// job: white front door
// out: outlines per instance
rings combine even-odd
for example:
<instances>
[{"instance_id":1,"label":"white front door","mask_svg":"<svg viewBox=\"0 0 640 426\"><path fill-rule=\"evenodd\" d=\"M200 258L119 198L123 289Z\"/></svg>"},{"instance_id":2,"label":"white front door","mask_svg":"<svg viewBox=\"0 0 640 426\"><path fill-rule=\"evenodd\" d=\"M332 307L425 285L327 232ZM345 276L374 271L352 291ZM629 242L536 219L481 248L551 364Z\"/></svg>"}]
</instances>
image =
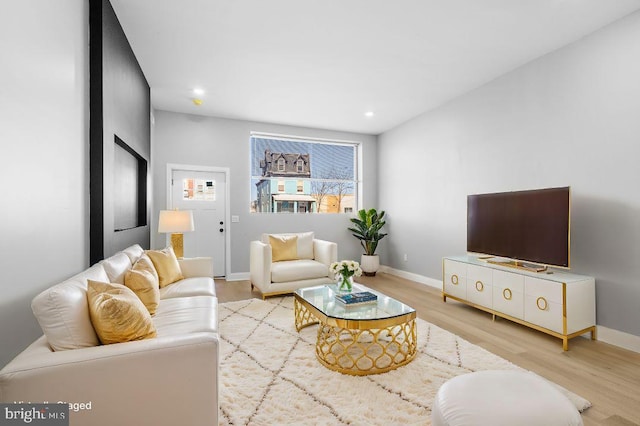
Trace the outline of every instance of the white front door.
<instances>
[{"instance_id":1,"label":"white front door","mask_svg":"<svg viewBox=\"0 0 640 426\"><path fill-rule=\"evenodd\" d=\"M171 186L170 209L192 210L194 219L194 231L184 233L184 257L194 257L207 256L213 258L214 276L225 276L226 252L225 254L226 230L225 214L226 210L226 174L221 172L172 169L171 174Z\"/></svg>"}]
</instances>

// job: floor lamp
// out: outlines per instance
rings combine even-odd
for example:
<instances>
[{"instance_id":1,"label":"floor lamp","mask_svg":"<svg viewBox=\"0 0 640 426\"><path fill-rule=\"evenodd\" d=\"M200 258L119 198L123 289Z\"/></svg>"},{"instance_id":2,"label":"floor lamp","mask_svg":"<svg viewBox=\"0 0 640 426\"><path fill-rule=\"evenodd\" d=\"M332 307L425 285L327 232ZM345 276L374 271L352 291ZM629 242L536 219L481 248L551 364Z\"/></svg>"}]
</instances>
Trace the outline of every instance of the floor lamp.
<instances>
[{"instance_id":1,"label":"floor lamp","mask_svg":"<svg viewBox=\"0 0 640 426\"><path fill-rule=\"evenodd\" d=\"M193 212L190 210L161 210L159 216L158 233L171 233L171 244L177 258L183 258L184 254L183 237L183 233L194 231L194 227Z\"/></svg>"}]
</instances>

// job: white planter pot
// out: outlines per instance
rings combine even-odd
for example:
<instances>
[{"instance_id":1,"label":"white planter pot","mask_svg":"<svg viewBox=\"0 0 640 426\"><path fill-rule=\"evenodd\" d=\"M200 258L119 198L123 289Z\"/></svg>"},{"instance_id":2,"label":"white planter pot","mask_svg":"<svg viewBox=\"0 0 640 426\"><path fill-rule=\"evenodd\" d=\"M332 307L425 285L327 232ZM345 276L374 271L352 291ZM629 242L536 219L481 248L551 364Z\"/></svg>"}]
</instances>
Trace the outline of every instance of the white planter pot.
<instances>
[{"instance_id":1,"label":"white planter pot","mask_svg":"<svg viewBox=\"0 0 640 426\"><path fill-rule=\"evenodd\" d=\"M374 276L379 268L379 255L373 255L371 256L362 254L361 259L360 266L365 276Z\"/></svg>"}]
</instances>

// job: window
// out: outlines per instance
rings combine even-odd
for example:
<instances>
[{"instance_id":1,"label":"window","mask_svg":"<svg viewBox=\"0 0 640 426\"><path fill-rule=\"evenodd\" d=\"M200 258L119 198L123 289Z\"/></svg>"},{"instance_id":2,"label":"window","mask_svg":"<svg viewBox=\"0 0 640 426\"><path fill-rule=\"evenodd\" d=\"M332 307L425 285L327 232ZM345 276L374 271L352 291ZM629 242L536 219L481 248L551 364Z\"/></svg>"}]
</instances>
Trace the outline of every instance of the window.
<instances>
[{"instance_id":1,"label":"window","mask_svg":"<svg viewBox=\"0 0 640 426\"><path fill-rule=\"evenodd\" d=\"M358 190L357 168L358 160L358 143L352 142L306 139L295 137L285 137L253 133L250 138L251 184L250 212L271 213L342 213L353 212L358 206L357 196Z\"/></svg>"},{"instance_id":2,"label":"window","mask_svg":"<svg viewBox=\"0 0 640 426\"><path fill-rule=\"evenodd\" d=\"M215 180L208 180L185 178L182 183L183 193L183 200L212 201L216 201L215 184Z\"/></svg>"}]
</instances>

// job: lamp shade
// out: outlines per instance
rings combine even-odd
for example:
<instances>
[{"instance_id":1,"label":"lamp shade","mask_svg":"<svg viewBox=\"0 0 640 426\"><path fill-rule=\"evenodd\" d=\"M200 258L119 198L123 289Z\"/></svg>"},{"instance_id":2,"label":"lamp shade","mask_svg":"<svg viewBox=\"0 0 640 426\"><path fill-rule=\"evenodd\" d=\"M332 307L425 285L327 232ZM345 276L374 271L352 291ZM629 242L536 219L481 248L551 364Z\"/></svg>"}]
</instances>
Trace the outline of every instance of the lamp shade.
<instances>
[{"instance_id":1,"label":"lamp shade","mask_svg":"<svg viewBox=\"0 0 640 426\"><path fill-rule=\"evenodd\" d=\"M178 233L194 231L193 211L189 210L161 210L159 216L158 233Z\"/></svg>"}]
</instances>

